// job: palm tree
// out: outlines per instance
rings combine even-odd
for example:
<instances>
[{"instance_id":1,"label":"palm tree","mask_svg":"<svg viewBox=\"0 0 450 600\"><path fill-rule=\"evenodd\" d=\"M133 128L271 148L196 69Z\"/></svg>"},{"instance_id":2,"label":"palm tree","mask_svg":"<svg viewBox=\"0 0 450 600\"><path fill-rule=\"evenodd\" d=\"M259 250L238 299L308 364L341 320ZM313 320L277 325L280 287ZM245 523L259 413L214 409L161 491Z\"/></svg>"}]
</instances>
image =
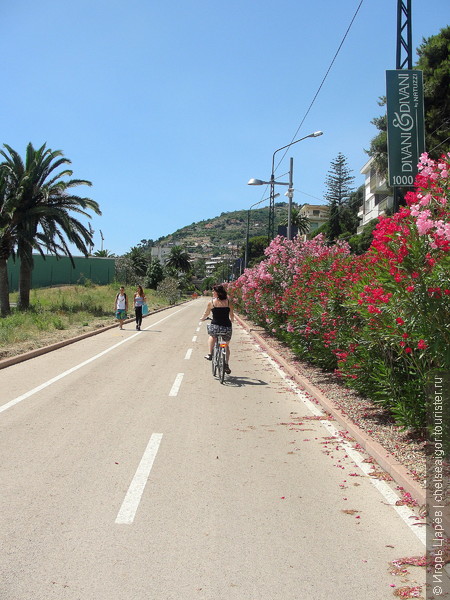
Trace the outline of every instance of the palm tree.
<instances>
[{"instance_id":1,"label":"palm tree","mask_svg":"<svg viewBox=\"0 0 450 600\"><path fill-rule=\"evenodd\" d=\"M98 203L89 198L76 196L70 193L71 188L81 185L92 185L90 181L74 179L62 179L73 175L72 170L65 168L61 171L55 173L59 168L71 163L59 150L53 151L44 145L37 150L29 142L24 163L18 153L8 145L4 145L7 151L0 151L5 160L3 164L11 191L17 200L14 214L17 236L17 253L20 259L19 290L19 308L28 309L33 264L32 251L37 249L44 257L44 249L56 255L66 255L73 259L68 244L72 244L81 252L87 256L92 242L92 235L88 228L71 214L76 213L90 219L89 210L101 215Z\"/></svg>"},{"instance_id":2,"label":"palm tree","mask_svg":"<svg viewBox=\"0 0 450 600\"><path fill-rule=\"evenodd\" d=\"M171 248L169 256L166 261L166 266L176 271L180 271L186 273L191 270L190 255L180 246L175 246Z\"/></svg>"},{"instance_id":3,"label":"palm tree","mask_svg":"<svg viewBox=\"0 0 450 600\"><path fill-rule=\"evenodd\" d=\"M147 272L150 262L147 254L143 248L138 246L136 246L131 248L127 255L130 259L132 266L133 271L137 282L143 279Z\"/></svg>"},{"instance_id":4,"label":"palm tree","mask_svg":"<svg viewBox=\"0 0 450 600\"><path fill-rule=\"evenodd\" d=\"M13 197L8 189L6 173L4 169L0 167L0 312L3 317L10 312L9 291L9 283L7 267L7 262L10 256L13 254L15 242L15 228L13 218L15 206Z\"/></svg>"},{"instance_id":5,"label":"palm tree","mask_svg":"<svg viewBox=\"0 0 450 600\"><path fill-rule=\"evenodd\" d=\"M99 250L95 251L92 255L93 257L97 257L114 258L115 256L115 254L106 249L102 249L104 250Z\"/></svg>"},{"instance_id":6,"label":"palm tree","mask_svg":"<svg viewBox=\"0 0 450 600\"><path fill-rule=\"evenodd\" d=\"M297 228L299 234L305 234L309 232L310 226L310 222L307 216L301 214L299 209L293 206L291 212L291 226ZM287 219L280 225L285 226L289 225L288 224Z\"/></svg>"}]
</instances>

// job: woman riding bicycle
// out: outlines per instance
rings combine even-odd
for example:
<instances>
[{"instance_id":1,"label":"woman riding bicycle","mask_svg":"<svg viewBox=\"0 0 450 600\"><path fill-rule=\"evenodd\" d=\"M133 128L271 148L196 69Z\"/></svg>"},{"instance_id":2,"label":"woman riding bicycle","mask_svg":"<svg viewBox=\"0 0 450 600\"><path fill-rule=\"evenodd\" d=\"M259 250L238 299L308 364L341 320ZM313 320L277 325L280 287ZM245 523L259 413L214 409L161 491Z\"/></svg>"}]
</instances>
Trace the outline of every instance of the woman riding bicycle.
<instances>
[{"instance_id":1,"label":"woman riding bicycle","mask_svg":"<svg viewBox=\"0 0 450 600\"><path fill-rule=\"evenodd\" d=\"M212 360L212 355L215 342L217 336L221 334L223 341L230 342L232 335L232 323L234 320L234 315L233 308L227 296L227 292L223 285L217 285L213 287L213 298L208 304L200 321L206 320L212 311L212 318L211 323L207 327L209 335L209 353L204 357L208 360ZM226 364L225 371L227 374L231 373L229 366L229 358L230 354L229 343L227 343L226 354Z\"/></svg>"}]
</instances>

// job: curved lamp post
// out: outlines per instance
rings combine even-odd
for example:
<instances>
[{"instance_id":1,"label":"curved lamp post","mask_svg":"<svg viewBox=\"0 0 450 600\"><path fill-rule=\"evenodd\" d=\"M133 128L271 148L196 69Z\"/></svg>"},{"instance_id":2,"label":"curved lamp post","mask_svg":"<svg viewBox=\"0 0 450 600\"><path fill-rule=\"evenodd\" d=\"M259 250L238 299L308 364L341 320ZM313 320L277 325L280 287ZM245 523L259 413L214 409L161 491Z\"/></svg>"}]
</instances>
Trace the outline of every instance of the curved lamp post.
<instances>
[{"instance_id":1,"label":"curved lamp post","mask_svg":"<svg viewBox=\"0 0 450 600\"><path fill-rule=\"evenodd\" d=\"M245 251L244 268L247 268L248 264L248 260L249 240L249 233L250 219L250 215L251 209L265 201L269 199L271 197L267 197L257 202L250 206L248 210L247 219L246 242ZM274 195L274 199L275 198L281 195L278 193Z\"/></svg>"},{"instance_id":2,"label":"curved lamp post","mask_svg":"<svg viewBox=\"0 0 450 600\"><path fill-rule=\"evenodd\" d=\"M273 153L272 160L272 164L271 177L269 182L256 179L250 179L247 185L270 185L270 201L269 224L268 237L270 242L274 235L274 185L284 185L289 186L288 191L289 204L288 205L288 227L287 229L288 239L291 239L291 219L293 190L293 160L291 157L290 161L289 182L280 182L276 181L274 171L275 155L280 151L308 138L323 136L323 131L317 131L292 142L278 149Z\"/></svg>"}]
</instances>

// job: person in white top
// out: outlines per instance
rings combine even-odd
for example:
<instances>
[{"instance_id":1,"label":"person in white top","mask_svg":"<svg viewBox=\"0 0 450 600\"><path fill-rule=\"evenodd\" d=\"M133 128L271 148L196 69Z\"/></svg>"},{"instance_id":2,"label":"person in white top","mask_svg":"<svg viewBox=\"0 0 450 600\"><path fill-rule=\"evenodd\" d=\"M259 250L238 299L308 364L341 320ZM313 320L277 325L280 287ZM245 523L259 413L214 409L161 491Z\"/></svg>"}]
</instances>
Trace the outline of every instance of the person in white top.
<instances>
[{"instance_id":1,"label":"person in white top","mask_svg":"<svg viewBox=\"0 0 450 600\"><path fill-rule=\"evenodd\" d=\"M121 286L119 291L115 298L115 302L114 307L116 319L119 323L119 327L122 331L123 327L123 321L126 319L128 310L128 300L123 286Z\"/></svg>"}]
</instances>

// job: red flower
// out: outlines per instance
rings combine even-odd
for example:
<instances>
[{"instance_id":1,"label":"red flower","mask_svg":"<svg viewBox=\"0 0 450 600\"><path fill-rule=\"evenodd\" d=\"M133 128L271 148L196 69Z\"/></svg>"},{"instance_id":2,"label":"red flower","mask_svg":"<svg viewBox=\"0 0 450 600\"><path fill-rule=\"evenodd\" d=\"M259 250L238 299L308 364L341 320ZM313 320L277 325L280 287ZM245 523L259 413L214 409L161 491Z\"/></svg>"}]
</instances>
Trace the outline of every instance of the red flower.
<instances>
[{"instance_id":1,"label":"red flower","mask_svg":"<svg viewBox=\"0 0 450 600\"><path fill-rule=\"evenodd\" d=\"M367 311L372 314L381 313L382 311L378 308L372 305L369 305Z\"/></svg>"},{"instance_id":2,"label":"red flower","mask_svg":"<svg viewBox=\"0 0 450 600\"><path fill-rule=\"evenodd\" d=\"M412 353L412 349L410 347L406 347L405 350L406 353Z\"/></svg>"},{"instance_id":3,"label":"red flower","mask_svg":"<svg viewBox=\"0 0 450 600\"><path fill-rule=\"evenodd\" d=\"M404 325L405 322L404 321L402 318L398 317L397 319L396 317L396 322L400 325Z\"/></svg>"},{"instance_id":4,"label":"red flower","mask_svg":"<svg viewBox=\"0 0 450 600\"><path fill-rule=\"evenodd\" d=\"M429 345L425 342L426 341L422 339L418 341L417 347L420 349L426 349L428 346Z\"/></svg>"}]
</instances>

